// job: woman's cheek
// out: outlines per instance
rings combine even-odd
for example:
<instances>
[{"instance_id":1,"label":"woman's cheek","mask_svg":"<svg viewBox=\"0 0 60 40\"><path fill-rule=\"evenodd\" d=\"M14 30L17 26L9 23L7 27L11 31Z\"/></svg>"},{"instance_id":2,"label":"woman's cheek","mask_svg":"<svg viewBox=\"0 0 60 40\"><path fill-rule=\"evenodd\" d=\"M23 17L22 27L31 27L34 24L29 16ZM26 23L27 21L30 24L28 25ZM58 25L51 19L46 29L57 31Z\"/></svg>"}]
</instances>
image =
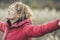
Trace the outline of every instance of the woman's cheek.
<instances>
[{"instance_id":1,"label":"woman's cheek","mask_svg":"<svg viewBox=\"0 0 60 40\"><path fill-rule=\"evenodd\" d=\"M7 16L7 19L14 19L16 17L14 15L11 15Z\"/></svg>"}]
</instances>

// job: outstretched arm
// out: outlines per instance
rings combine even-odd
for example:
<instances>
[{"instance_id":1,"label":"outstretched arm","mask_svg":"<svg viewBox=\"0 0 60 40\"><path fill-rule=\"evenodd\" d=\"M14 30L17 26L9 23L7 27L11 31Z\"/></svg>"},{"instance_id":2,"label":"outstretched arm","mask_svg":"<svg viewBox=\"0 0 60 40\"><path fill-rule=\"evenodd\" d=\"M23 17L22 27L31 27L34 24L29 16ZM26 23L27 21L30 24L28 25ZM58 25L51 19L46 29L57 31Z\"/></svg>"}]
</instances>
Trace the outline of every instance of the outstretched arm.
<instances>
[{"instance_id":1,"label":"outstretched arm","mask_svg":"<svg viewBox=\"0 0 60 40\"><path fill-rule=\"evenodd\" d=\"M60 28L58 26L58 21L60 20L56 20L51 22L50 22L46 24L37 25L37 26L28 25L26 29L26 35L29 37L39 37L47 33L52 32Z\"/></svg>"},{"instance_id":2,"label":"outstretched arm","mask_svg":"<svg viewBox=\"0 0 60 40\"><path fill-rule=\"evenodd\" d=\"M0 31L4 32L7 26L7 23L0 21Z\"/></svg>"}]
</instances>

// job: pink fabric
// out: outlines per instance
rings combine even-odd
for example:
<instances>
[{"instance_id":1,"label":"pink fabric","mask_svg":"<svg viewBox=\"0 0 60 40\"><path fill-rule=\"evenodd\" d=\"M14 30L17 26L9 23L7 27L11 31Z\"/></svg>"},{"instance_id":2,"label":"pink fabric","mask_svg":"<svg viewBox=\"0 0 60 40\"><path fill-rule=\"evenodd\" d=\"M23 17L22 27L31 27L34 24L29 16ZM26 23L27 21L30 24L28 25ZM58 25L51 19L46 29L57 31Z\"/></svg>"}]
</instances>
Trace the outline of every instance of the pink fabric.
<instances>
[{"instance_id":1,"label":"pink fabric","mask_svg":"<svg viewBox=\"0 0 60 40\"><path fill-rule=\"evenodd\" d=\"M31 38L33 37L40 37L40 36L43 36L45 34L54 31L60 28L59 28L57 24L58 23L58 20L55 20L46 24L40 24L40 25L36 25L36 26L32 25L32 21L30 19L27 19L20 22L17 24L17 23L12 24L12 29L8 30L8 27L9 25L7 23L4 23L4 22L0 22L0 30L5 34L3 35L3 40L32 40ZM18 26L21 26L23 23L24 25L22 27L18 28ZM26 24L24 24L25 22ZM7 31L9 32L7 33ZM16 27L14 28L14 27ZM26 23L27 22L27 23Z\"/></svg>"}]
</instances>

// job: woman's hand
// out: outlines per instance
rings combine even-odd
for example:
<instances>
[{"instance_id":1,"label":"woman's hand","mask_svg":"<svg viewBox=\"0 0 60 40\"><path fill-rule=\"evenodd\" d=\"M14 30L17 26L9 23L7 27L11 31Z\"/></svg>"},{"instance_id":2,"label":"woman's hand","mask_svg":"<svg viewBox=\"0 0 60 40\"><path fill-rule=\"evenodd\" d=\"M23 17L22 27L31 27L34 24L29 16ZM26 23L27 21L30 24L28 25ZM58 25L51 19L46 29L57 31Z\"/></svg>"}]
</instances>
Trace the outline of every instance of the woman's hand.
<instances>
[{"instance_id":1,"label":"woman's hand","mask_svg":"<svg viewBox=\"0 0 60 40\"><path fill-rule=\"evenodd\" d=\"M60 26L60 19L58 22L58 26Z\"/></svg>"}]
</instances>

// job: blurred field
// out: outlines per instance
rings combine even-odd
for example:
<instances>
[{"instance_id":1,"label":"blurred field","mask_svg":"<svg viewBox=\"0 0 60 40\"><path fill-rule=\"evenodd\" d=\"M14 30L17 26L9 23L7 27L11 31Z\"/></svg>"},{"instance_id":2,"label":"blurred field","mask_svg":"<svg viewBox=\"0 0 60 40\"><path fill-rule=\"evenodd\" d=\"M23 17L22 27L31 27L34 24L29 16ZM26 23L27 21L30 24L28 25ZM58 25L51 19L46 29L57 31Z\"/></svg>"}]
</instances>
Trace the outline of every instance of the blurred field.
<instances>
[{"instance_id":1,"label":"blurred field","mask_svg":"<svg viewBox=\"0 0 60 40\"><path fill-rule=\"evenodd\" d=\"M38 9L33 10L34 14L33 22L34 24L35 25L47 23L56 19L59 19L60 17L60 11L56 11L56 9L49 10L49 8L45 8L41 10L36 10ZM35 40L60 40L60 30L50 33L38 38L35 38Z\"/></svg>"}]
</instances>

